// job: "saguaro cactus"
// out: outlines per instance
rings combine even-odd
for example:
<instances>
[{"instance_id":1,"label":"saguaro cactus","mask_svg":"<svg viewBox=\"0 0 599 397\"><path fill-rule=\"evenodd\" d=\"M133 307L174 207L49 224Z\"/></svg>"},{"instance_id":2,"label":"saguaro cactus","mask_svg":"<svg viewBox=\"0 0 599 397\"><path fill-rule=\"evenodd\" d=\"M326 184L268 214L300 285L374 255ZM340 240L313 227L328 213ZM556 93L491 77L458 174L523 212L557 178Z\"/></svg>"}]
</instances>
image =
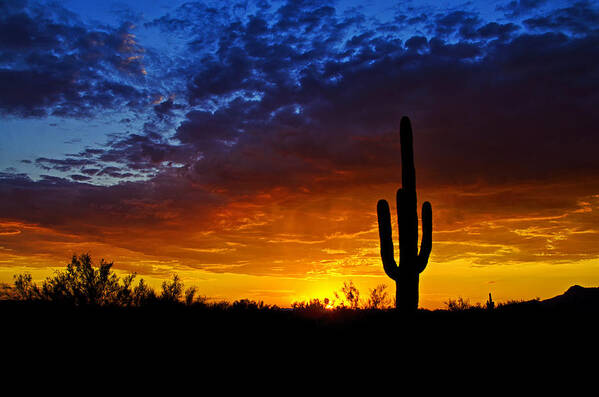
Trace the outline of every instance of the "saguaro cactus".
<instances>
[{"instance_id":1,"label":"saguaro cactus","mask_svg":"<svg viewBox=\"0 0 599 397\"><path fill-rule=\"evenodd\" d=\"M400 259L399 266L395 263L389 205L386 200L379 200L377 206L381 254L384 270L387 275L396 282L396 307L402 311L414 311L418 309L419 291L419 275L427 265L432 246L432 209L429 202L424 202L422 209L422 238L420 252L418 254L418 221L412 129L409 118L403 117L400 124L400 133L402 180L402 187L398 190L396 195L399 238Z\"/></svg>"}]
</instances>

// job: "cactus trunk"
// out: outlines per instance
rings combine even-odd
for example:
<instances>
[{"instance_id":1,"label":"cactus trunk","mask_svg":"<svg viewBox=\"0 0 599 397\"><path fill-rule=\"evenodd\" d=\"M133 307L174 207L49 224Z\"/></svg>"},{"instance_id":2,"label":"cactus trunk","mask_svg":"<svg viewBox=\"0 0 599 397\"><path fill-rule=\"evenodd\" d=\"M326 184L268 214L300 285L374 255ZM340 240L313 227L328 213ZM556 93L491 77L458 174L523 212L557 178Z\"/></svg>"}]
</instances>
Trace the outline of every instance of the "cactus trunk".
<instances>
[{"instance_id":1,"label":"cactus trunk","mask_svg":"<svg viewBox=\"0 0 599 397\"><path fill-rule=\"evenodd\" d=\"M396 280L396 308L405 311L414 311L418 309L419 295L419 273L415 272L401 272L398 280Z\"/></svg>"},{"instance_id":2,"label":"cactus trunk","mask_svg":"<svg viewBox=\"0 0 599 397\"><path fill-rule=\"evenodd\" d=\"M377 207L382 262L386 274L396 282L396 307L403 311L415 311L418 307L419 291L419 274L426 268L432 247L432 209L429 202L425 202L422 207L422 237L420 253L418 251L418 218L412 131L410 121L406 116L401 119L400 132L401 157L402 171L402 188L398 189L396 198L398 223L400 258L399 266L395 263L390 217L390 209L386 200L379 200Z\"/></svg>"}]
</instances>

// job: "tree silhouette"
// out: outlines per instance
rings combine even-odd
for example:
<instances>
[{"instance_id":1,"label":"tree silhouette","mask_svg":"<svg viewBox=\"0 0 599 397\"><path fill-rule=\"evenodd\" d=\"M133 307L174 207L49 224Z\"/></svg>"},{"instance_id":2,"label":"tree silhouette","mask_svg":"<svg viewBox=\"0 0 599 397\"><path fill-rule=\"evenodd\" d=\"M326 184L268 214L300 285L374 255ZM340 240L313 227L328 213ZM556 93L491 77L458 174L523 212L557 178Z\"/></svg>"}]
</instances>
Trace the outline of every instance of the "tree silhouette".
<instances>
[{"instance_id":1,"label":"tree silhouette","mask_svg":"<svg viewBox=\"0 0 599 397\"><path fill-rule=\"evenodd\" d=\"M145 283L143 279L140 279L139 283L133 290L133 304L136 306L140 306L144 305L148 303L155 302L157 299L155 291Z\"/></svg>"},{"instance_id":2,"label":"tree silhouette","mask_svg":"<svg viewBox=\"0 0 599 397\"><path fill-rule=\"evenodd\" d=\"M102 258L98 268L94 268L89 254L83 254L79 256L74 255L64 271L57 271L53 276L46 279L40 288L33 282L30 274L15 275L14 287L17 297L22 300L44 300L77 305L98 305L111 304L128 305L132 303L133 297L131 285L136 275L132 274L121 278L111 270L113 263L105 262Z\"/></svg>"},{"instance_id":3,"label":"tree silhouette","mask_svg":"<svg viewBox=\"0 0 599 397\"><path fill-rule=\"evenodd\" d=\"M404 311L415 311L418 307L418 301L419 275L427 265L432 246L432 209L429 202L425 202L422 207L422 227L423 235L421 244L420 253L418 253L418 221L412 129L409 118L402 117L400 125L400 134L402 177L402 187L398 190L396 195L399 236L400 261L399 266L395 263L389 206L386 200L379 200L377 206L381 254L384 270L387 275L396 282L396 307Z\"/></svg>"},{"instance_id":4,"label":"tree silhouette","mask_svg":"<svg viewBox=\"0 0 599 397\"><path fill-rule=\"evenodd\" d=\"M26 273L22 274L13 276L14 280L14 295L17 299L22 300L26 300L30 301L34 300L38 300L42 298L41 291L37 286L33 283L31 274Z\"/></svg>"},{"instance_id":5,"label":"tree silhouette","mask_svg":"<svg viewBox=\"0 0 599 397\"><path fill-rule=\"evenodd\" d=\"M40 288L32 280L32 276L27 273L14 276L14 286L10 291L12 296L19 300L30 301L47 301L78 306L103 306L107 305L116 306L141 306L153 303L181 304L184 296L186 305L192 305L197 291L196 287L191 287L186 290L184 295L184 284L176 273L171 280L163 282L160 296L140 278L138 286L132 287L136 274L130 274L120 278L112 269L113 263L101 260L98 267L94 267L89 254L83 254L79 256L74 255L65 270L56 271L53 276L46 278ZM195 301L199 303L205 302L205 298L201 296Z\"/></svg>"},{"instance_id":6,"label":"tree silhouette","mask_svg":"<svg viewBox=\"0 0 599 397\"><path fill-rule=\"evenodd\" d=\"M165 303L175 303L180 302L183 292L184 285L177 274L174 274L170 282L164 281L162 284L162 292L160 298L161 301Z\"/></svg>"},{"instance_id":7,"label":"tree silhouette","mask_svg":"<svg viewBox=\"0 0 599 397\"><path fill-rule=\"evenodd\" d=\"M197 287L193 286L185 290L184 297L185 304L189 306L189 305L193 304L195 295L197 291Z\"/></svg>"}]
</instances>

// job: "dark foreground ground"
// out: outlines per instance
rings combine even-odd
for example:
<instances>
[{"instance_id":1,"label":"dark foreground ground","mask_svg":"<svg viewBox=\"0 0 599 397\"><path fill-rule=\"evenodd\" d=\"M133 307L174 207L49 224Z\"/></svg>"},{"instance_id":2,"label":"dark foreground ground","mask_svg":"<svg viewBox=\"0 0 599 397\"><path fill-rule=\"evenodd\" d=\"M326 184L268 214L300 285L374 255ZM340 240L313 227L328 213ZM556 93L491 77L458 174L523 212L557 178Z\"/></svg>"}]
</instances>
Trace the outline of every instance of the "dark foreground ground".
<instances>
[{"instance_id":1,"label":"dark foreground ground","mask_svg":"<svg viewBox=\"0 0 599 397\"><path fill-rule=\"evenodd\" d=\"M549 341L555 347L573 347L586 344L589 349L599 340L599 289L573 287L564 294L550 300L515 303L498 307L493 310L474 308L453 311L441 310L434 311L420 310L416 313L400 313L393 310L293 310L276 308L191 306L167 304L158 304L141 307L83 307L65 306L44 302L0 301L0 310L4 340L41 348L59 345L66 349L75 346L83 348L113 344L133 347L143 345L149 348L171 346L174 353L182 348L200 348L205 351L233 348L276 350L280 348L301 348L317 346L335 348L358 348L362 346L389 348L395 346L406 350L434 345L494 348L508 343L537 348Z\"/></svg>"},{"instance_id":2,"label":"dark foreground ground","mask_svg":"<svg viewBox=\"0 0 599 397\"><path fill-rule=\"evenodd\" d=\"M155 305L144 307L77 307L35 302L1 301L3 356L12 366L27 371L52 370L68 363L69 371L110 371L131 376L157 368L198 373L207 369L225 377L235 377L249 373L298 371L309 378L325 376L331 372L353 373L396 371L405 366L420 374L430 371L455 371L467 374L503 370L523 374L540 366L570 369L579 367L596 372L599 340L599 308L596 289L575 289L551 300L526 302L502 306L493 310L475 309L456 311L421 311L409 314L388 310L347 310L317 311L243 307L233 308L175 305Z\"/></svg>"}]
</instances>

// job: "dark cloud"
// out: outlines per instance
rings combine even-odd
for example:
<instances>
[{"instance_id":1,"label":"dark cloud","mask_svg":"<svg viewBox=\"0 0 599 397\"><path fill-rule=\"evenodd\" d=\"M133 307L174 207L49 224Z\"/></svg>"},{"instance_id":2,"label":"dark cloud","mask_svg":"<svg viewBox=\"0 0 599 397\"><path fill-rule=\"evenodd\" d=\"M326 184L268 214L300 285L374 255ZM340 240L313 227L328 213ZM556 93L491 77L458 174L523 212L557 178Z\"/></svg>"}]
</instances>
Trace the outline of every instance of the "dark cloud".
<instances>
[{"instance_id":1,"label":"dark cloud","mask_svg":"<svg viewBox=\"0 0 599 397\"><path fill-rule=\"evenodd\" d=\"M473 33L476 26L480 24L481 20L476 13L465 11L454 11L452 12L443 14L439 14L435 17L434 30L437 35L442 36L446 36L458 31L463 36L467 36Z\"/></svg>"},{"instance_id":2,"label":"dark cloud","mask_svg":"<svg viewBox=\"0 0 599 397\"><path fill-rule=\"evenodd\" d=\"M158 97L142 129L113 139L102 149L90 148L66 160L38 159L37 165L69 173L74 167L119 168L111 172L99 172L94 176L155 175L174 166L197 170L197 178L230 188L241 179L250 187L255 180L261 187L296 184L332 175L331 170L352 170L352 183L371 183L356 176L371 173L382 180L388 176L387 168L396 161L392 137L400 114L410 114L422 131L423 178L464 183L483 178L496 181L542 178L597 166L590 155L596 146L590 141L590 128L597 121L594 110L598 81L595 69L587 61L597 56L597 37L591 34L573 37L558 32L533 34L521 31L516 23L488 22L472 11L453 11L435 14L428 19L431 36L413 36L404 42L358 14L339 15L331 5L310 1L286 3L279 8L251 7L241 14L235 4L213 9L197 3L186 4L173 16L165 16L146 25L169 31L176 30L186 32L191 56L178 67L178 74L187 79L185 98L179 101ZM127 35L132 26L125 24L111 32L81 30L78 41L86 57L102 60L106 57L96 43L101 42L115 54L136 53L136 43ZM113 98L136 98L136 88L112 81L101 81L94 85L107 95L96 95L93 102L107 108L115 106ZM31 109L67 96L64 85L56 83L27 96ZM552 160L562 152L573 154L566 168ZM577 2L565 16L578 15L574 10L591 6ZM36 81L33 77L8 77L14 81ZM590 12L582 23L590 26L594 14ZM170 127L176 130L171 138L162 132ZM518 7L536 7L532 2L520 2ZM502 155L509 152L513 160L507 163ZM120 61L111 61L114 69L120 70ZM576 114L576 125L572 125L571 114ZM562 27L571 26L567 17ZM61 105L53 109L60 114ZM69 95L77 96L78 88Z\"/></svg>"},{"instance_id":3,"label":"dark cloud","mask_svg":"<svg viewBox=\"0 0 599 397\"><path fill-rule=\"evenodd\" d=\"M35 160L35 164L39 167L45 170L49 170L51 169L59 171L66 172L70 171L75 168L81 168L79 167L94 165L95 163L94 161L83 159L75 159L71 158L63 159L51 159L42 157Z\"/></svg>"},{"instance_id":4,"label":"dark cloud","mask_svg":"<svg viewBox=\"0 0 599 397\"><path fill-rule=\"evenodd\" d=\"M414 36L409 39L405 42L405 47L410 50L419 50L426 49L428 45L428 41L426 37L420 36Z\"/></svg>"},{"instance_id":5,"label":"dark cloud","mask_svg":"<svg viewBox=\"0 0 599 397\"><path fill-rule=\"evenodd\" d=\"M100 155L106 152L105 151L104 149L88 148L83 151L77 154L78 157L83 157L88 158Z\"/></svg>"},{"instance_id":6,"label":"dark cloud","mask_svg":"<svg viewBox=\"0 0 599 397\"><path fill-rule=\"evenodd\" d=\"M128 22L117 28L101 27L92 29L71 16L66 20L63 15L68 12L54 3L50 6L33 5L27 8L14 6L0 15L0 83L3 88L0 98L0 112L21 117L39 117L50 115L73 117L89 117L101 110L114 110L123 106L140 109L146 95L136 82L143 80L145 71L142 62L143 50L131 34L132 25Z\"/></svg>"},{"instance_id":7,"label":"dark cloud","mask_svg":"<svg viewBox=\"0 0 599 397\"><path fill-rule=\"evenodd\" d=\"M86 249L100 245L104 248L97 255L107 255L106 249L124 249L130 252L166 260L181 255L189 257L192 252L179 247L198 247L196 230L208 230L219 222L218 210L228 203L222 197L218 197L196 185L188 184L185 178L157 177L151 182L125 182L110 186L100 186L89 184L85 176L76 174L66 178L43 176L37 182L22 174L0 173L0 212L3 222L16 225L21 230L33 230L36 234L17 239L3 240L5 248L20 254L59 253L55 257L59 260L71 254L72 250ZM197 267L202 267L196 256L184 260ZM145 274L152 269L144 269Z\"/></svg>"},{"instance_id":8,"label":"dark cloud","mask_svg":"<svg viewBox=\"0 0 599 397\"><path fill-rule=\"evenodd\" d=\"M404 44L378 36L375 30L367 30L334 44L343 34L346 20L327 11L323 17L332 28L321 42L330 43L325 52L312 51L309 58L299 49L310 48L309 42L321 36L310 36L312 22L299 15L289 17L294 6L277 11L281 19L271 25L256 22L236 23L228 30L237 33L214 50L222 57L207 65L195 64L191 68L200 69L189 92L199 102L216 94L255 90L261 95L257 100L241 96L214 111L192 111L180 126L175 137L205 155L194 167L202 176L214 179L218 169L228 169L220 183L228 186L239 180L279 183L297 183L304 169L307 178L326 175L334 168L349 169L371 167L374 175L386 177L385 173L373 172L394 163L395 156L388 143L389 132L394 130L400 114L410 114L424 134L420 139L426 178L436 175L437 184L447 181L466 183L482 178L500 183L510 180L544 178L597 166L592 159L589 135L596 118L592 105L596 99L597 75L587 60L596 57L597 39L593 36L575 38L558 34L519 34L517 24L485 23L474 13L456 12L436 16L436 30L440 35L459 34L461 41L446 41L441 37L412 37ZM563 153L573 153L566 170L552 159ZM286 38L262 43L259 51L250 44L265 36ZM282 178L271 174L271 169L292 173L294 177ZM289 30L305 32L305 36L284 36ZM501 38L501 41L477 42L471 40ZM576 125L572 124L570 114L578 114ZM506 161L504 153L510 153L512 161ZM233 66L234 60L242 58L243 62ZM226 85L220 82L228 75Z\"/></svg>"},{"instance_id":9,"label":"dark cloud","mask_svg":"<svg viewBox=\"0 0 599 397\"><path fill-rule=\"evenodd\" d=\"M524 14L528 14L539 7L547 3L547 0L513 0L506 4L497 6L496 9L500 11L504 11L508 17L512 18L520 16Z\"/></svg>"},{"instance_id":10,"label":"dark cloud","mask_svg":"<svg viewBox=\"0 0 599 397\"><path fill-rule=\"evenodd\" d=\"M431 17L433 37L414 36L403 42L375 25L366 25L360 15L338 15L331 7L311 2L292 2L272 11L258 8L255 14L230 18L231 7L209 8L194 3L182 6L178 17L165 17L148 24L165 29L180 29L191 35L188 46L193 56L179 67L179 75L189 77L186 94L189 104L162 98L154 105L153 115L140 131L113 139L104 149L89 149L78 156L102 163L120 164L114 176L139 174L154 175L176 164L195 170L197 179L232 190L241 180L249 190L286 185L300 185L316 180L344 179L333 170L351 171L351 183L371 183L373 178L386 179L396 158L393 134L401 114L411 115L423 135L419 138L424 177L435 183L469 183L483 178L493 183L554 177L597 166L591 154L596 148L591 139L598 79L588 60L596 57L597 39L593 34L574 38L560 33L525 33L514 23L486 22L476 12L454 11ZM177 128L172 141L161 133L161 122ZM564 154L571 156L566 167L552 160ZM123 96L131 95L126 86L112 88ZM206 43L211 35L211 45L199 50L198 42ZM504 153L510 153L511 161L506 161ZM220 24L206 23L208 17ZM572 125L571 114L578 115ZM189 110L180 120L176 117Z\"/></svg>"},{"instance_id":11,"label":"dark cloud","mask_svg":"<svg viewBox=\"0 0 599 397\"><path fill-rule=\"evenodd\" d=\"M553 31L562 31L571 32L579 34L585 34L594 32L595 36L599 30L599 10L590 1L579 1L567 7L549 12L547 15L525 19L524 24L528 27L534 29L539 29Z\"/></svg>"},{"instance_id":12,"label":"dark cloud","mask_svg":"<svg viewBox=\"0 0 599 397\"><path fill-rule=\"evenodd\" d=\"M90 176L83 175L77 174L72 174L74 175L70 175L70 178L75 181L82 182L88 181L92 179Z\"/></svg>"},{"instance_id":13,"label":"dark cloud","mask_svg":"<svg viewBox=\"0 0 599 397\"><path fill-rule=\"evenodd\" d=\"M519 29L517 25L513 23L500 24L495 22L490 22L481 27L477 29L475 33L472 37L478 37L486 39L493 38L497 38L502 40L506 40L511 37L511 35Z\"/></svg>"},{"instance_id":14,"label":"dark cloud","mask_svg":"<svg viewBox=\"0 0 599 397\"><path fill-rule=\"evenodd\" d=\"M107 167L94 174L99 177L104 176L109 176L109 177L118 179L127 178L135 176L140 176L130 172L122 172L121 168L115 167Z\"/></svg>"},{"instance_id":15,"label":"dark cloud","mask_svg":"<svg viewBox=\"0 0 599 397\"><path fill-rule=\"evenodd\" d=\"M146 134L132 134L122 138L117 138L109 143L106 150L96 158L102 162L108 162L119 163L131 170L141 171L142 170L156 170L161 169L164 163L174 163L183 164L187 163L189 154L185 147L168 143L165 138L157 134L151 132Z\"/></svg>"},{"instance_id":16,"label":"dark cloud","mask_svg":"<svg viewBox=\"0 0 599 397\"><path fill-rule=\"evenodd\" d=\"M87 175L92 176L96 175L102 169L96 168L87 168L89 169L83 168L85 169L81 169L80 172Z\"/></svg>"},{"instance_id":17,"label":"dark cloud","mask_svg":"<svg viewBox=\"0 0 599 397\"><path fill-rule=\"evenodd\" d=\"M175 116L175 111L180 110L185 108L183 104L174 103L173 99L169 99L162 102L154 106L154 111L157 117L162 121L166 120Z\"/></svg>"}]
</instances>

